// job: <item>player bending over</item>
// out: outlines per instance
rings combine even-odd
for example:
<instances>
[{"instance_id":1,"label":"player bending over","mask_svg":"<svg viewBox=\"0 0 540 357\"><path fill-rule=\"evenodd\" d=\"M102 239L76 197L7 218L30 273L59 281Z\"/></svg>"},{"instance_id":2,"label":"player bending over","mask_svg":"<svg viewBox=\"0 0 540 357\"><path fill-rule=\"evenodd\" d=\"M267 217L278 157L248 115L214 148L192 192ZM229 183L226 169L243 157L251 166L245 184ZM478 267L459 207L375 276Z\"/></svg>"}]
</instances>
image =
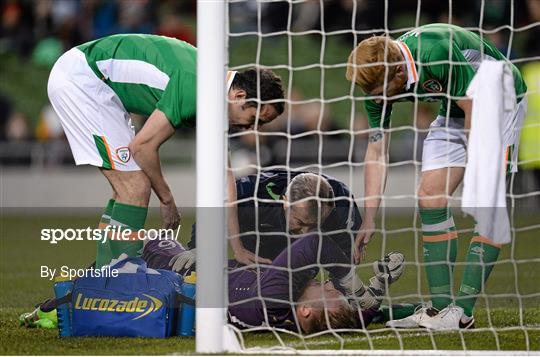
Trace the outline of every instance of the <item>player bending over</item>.
<instances>
[{"instance_id":1,"label":"player bending over","mask_svg":"<svg viewBox=\"0 0 540 357\"><path fill-rule=\"evenodd\" d=\"M48 83L48 94L52 105L59 116L74 157L76 165L86 164L98 167L111 185L113 193L101 218L100 228L109 224L128 228L135 232L144 227L150 196L152 189L160 200L163 227L176 229L181 219L174 198L161 169L159 154L159 147L173 135L176 129L193 127L196 123L196 85L197 79L196 48L185 42L167 37L151 35L128 34L110 36L80 45L63 54L58 60L51 71ZM240 73L228 72L229 128L248 129L254 126L256 121L260 125L270 122L283 112L283 103L262 104L258 113L257 103L248 99L257 98L263 102L283 98L282 80L269 70L249 69ZM98 268L123 253L133 256L142 248L142 241L115 241L105 244L97 243L96 266ZM144 115L149 118L140 131L135 135L129 112Z\"/></svg>"},{"instance_id":2,"label":"player bending over","mask_svg":"<svg viewBox=\"0 0 540 357\"><path fill-rule=\"evenodd\" d=\"M466 91L481 62L485 60L505 61L512 70L519 104L514 112L506 114L504 138L510 172L517 172L517 150L513 149L519 140L519 132L526 108L526 86L518 69L512 64L492 45L476 34L456 26L443 24L432 24L419 27L394 40L390 37L378 36L364 40L350 53L346 76L348 80L357 84L371 98L364 101L371 131L365 159L364 183L366 197L375 197L365 201L364 221L357 237L355 255L359 259L361 249L368 243L375 230L375 218L385 186L387 171L389 136L392 108L394 102L406 100L413 101L441 101L439 113L431 125L423 146L422 174L418 190L420 214L422 224L424 257L429 287L433 306L421 309L412 317L387 323L392 327L414 327L421 326L436 330L474 327L473 307L498 257L501 247L491 241L489 237L481 237L475 232L470 244L465 268L458 294L454 301L452 294L452 270L457 254L457 232L448 204L448 199L462 181L466 164L467 132L470 127L472 101L466 95Z\"/></svg>"},{"instance_id":3,"label":"player bending over","mask_svg":"<svg viewBox=\"0 0 540 357\"><path fill-rule=\"evenodd\" d=\"M361 224L361 217L353 195L345 184L329 176L300 171L268 170L259 174L241 177L236 180L236 188L238 204L238 217L240 238L231 238L231 246L235 254L235 259L245 264L255 263L258 254L260 263L270 263L288 245L291 238L287 233L298 235L313 231L321 231L335 240L342 249L350 257L353 238L353 232L357 231ZM187 246L191 249L195 248L195 240L194 236Z\"/></svg>"}]
</instances>

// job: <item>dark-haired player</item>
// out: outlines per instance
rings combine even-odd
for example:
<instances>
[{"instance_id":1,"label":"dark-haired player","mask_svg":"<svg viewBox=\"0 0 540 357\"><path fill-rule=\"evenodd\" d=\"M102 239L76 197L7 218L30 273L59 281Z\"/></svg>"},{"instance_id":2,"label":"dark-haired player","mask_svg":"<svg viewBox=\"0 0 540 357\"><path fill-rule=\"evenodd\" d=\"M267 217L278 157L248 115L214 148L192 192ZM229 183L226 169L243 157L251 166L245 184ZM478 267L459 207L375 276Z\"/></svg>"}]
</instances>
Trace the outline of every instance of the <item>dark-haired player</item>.
<instances>
[{"instance_id":1,"label":"dark-haired player","mask_svg":"<svg viewBox=\"0 0 540 357\"><path fill-rule=\"evenodd\" d=\"M160 200L163 227L174 229L179 225L180 217L173 195L161 169L159 153L160 146L173 135L176 129L196 126L197 49L188 43L163 36L135 34L125 34L106 37L80 45L68 51L59 58L51 71L48 83L49 98L60 119L77 165L87 164L98 167L109 182L113 192L100 221L100 226L109 225L121 226L136 231L144 227L150 195L152 189ZM269 70L249 69L243 72L228 72L229 127L247 130L255 125L257 112L259 125L270 122L283 112L283 103L262 104L258 112L257 102L248 100L252 97L264 102L284 98L281 79ZM113 241L106 244L98 243L96 262L98 268L123 253L133 256L141 249L142 241ZM145 115L149 118L136 135L131 124L130 113Z\"/></svg>"}]
</instances>

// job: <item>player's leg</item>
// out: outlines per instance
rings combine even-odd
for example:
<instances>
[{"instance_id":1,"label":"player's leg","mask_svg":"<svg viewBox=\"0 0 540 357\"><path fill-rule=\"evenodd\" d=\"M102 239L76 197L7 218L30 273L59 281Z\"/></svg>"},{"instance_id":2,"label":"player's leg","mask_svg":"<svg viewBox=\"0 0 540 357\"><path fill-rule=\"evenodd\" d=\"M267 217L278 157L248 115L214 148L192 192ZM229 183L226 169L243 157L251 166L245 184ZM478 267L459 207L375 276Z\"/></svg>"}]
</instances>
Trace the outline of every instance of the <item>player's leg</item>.
<instances>
[{"instance_id":1,"label":"player's leg","mask_svg":"<svg viewBox=\"0 0 540 357\"><path fill-rule=\"evenodd\" d=\"M453 193L463 178L464 168L460 167L452 167L431 170L423 172L418 192L419 198L418 202L423 234L422 238L423 244L424 261L432 304L438 311L444 308L452 302L453 267L457 256L457 232L451 212L448 205L448 199Z\"/></svg>"},{"instance_id":2,"label":"player's leg","mask_svg":"<svg viewBox=\"0 0 540 357\"><path fill-rule=\"evenodd\" d=\"M467 263L465 267L456 302L457 306L462 308L465 315L469 317L473 316L473 311L478 295L482 292L496 261L500 253L501 245L495 243L488 237L484 237L480 235L475 226L475 230L467 254ZM510 113L505 116L505 128L503 136L504 145L506 146L505 158L507 165L507 173L513 173L517 172L517 154L520 137L520 132L526 112L527 101L524 97L514 112Z\"/></svg>"},{"instance_id":3,"label":"player's leg","mask_svg":"<svg viewBox=\"0 0 540 357\"><path fill-rule=\"evenodd\" d=\"M112 257L112 253L110 247L109 241L97 242L96 251L96 258L95 267L98 269L107 264L111 261ZM101 230L103 230L109 225L115 201L116 201L116 195L113 190L113 197L108 202L101 216L98 228Z\"/></svg>"},{"instance_id":4,"label":"player's leg","mask_svg":"<svg viewBox=\"0 0 540 357\"><path fill-rule=\"evenodd\" d=\"M418 190L418 199L419 211L422 224L424 261L433 308L440 310L452 303L452 273L457 254L457 236L455 224L449 206L448 201L463 178L466 161L466 138L463 131L464 119L460 118L447 118L439 115L430 126L430 130L423 144L422 174Z\"/></svg>"},{"instance_id":5,"label":"player's leg","mask_svg":"<svg viewBox=\"0 0 540 357\"><path fill-rule=\"evenodd\" d=\"M467 254L466 263L462 279L456 301L456 306L461 307L465 315L469 317L473 317L473 311L478 295L484 290L484 286L499 256L501 245L497 244L485 237L480 236L475 229Z\"/></svg>"},{"instance_id":6,"label":"player's leg","mask_svg":"<svg viewBox=\"0 0 540 357\"><path fill-rule=\"evenodd\" d=\"M109 202L104 216L111 216L112 221L117 216L127 216L136 221L135 227L143 226L146 215L149 186L148 180L131 157L127 146L135 135L128 114L113 90L100 80L87 64L84 54L75 48L62 55L53 68L48 81L48 93L51 103L59 117L77 165L87 164L105 169L109 172L126 172L126 174L119 173L106 175L113 189L115 202ZM112 246L110 255L107 244L98 248L97 266L109 261L120 250ZM127 182L123 185L119 183L123 176ZM132 195L141 194L137 200L133 200ZM140 178L139 183L134 183L134 177ZM123 207L131 204L137 208ZM136 188L128 190L125 185ZM130 174L132 170L140 173ZM119 222L127 219L121 218Z\"/></svg>"},{"instance_id":7,"label":"player's leg","mask_svg":"<svg viewBox=\"0 0 540 357\"><path fill-rule=\"evenodd\" d=\"M416 310L414 314L406 318L390 321L385 325L396 328L410 328L417 327L426 320L437 315L438 311L449 305L452 301L453 268L457 255L457 236L455 224L448 204L448 200L462 180L466 163L466 138L463 132L463 119L439 116L431 124L429 133L423 143L422 174L418 190L418 201L420 218L422 223L424 261L431 299L431 301Z\"/></svg>"},{"instance_id":8,"label":"player's leg","mask_svg":"<svg viewBox=\"0 0 540 357\"><path fill-rule=\"evenodd\" d=\"M151 185L149 179L143 171L124 171L108 170L102 168L101 171L110 183L116 193L116 197L111 214L109 225L119 227L122 229L129 229L134 233L144 228L151 191ZM132 240L110 240L109 243L112 258L116 258L123 253L129 256L135 256L140 255L140 251L143 246L142 240L136 239L135 233Z\"/></svg>"}]
</instances>

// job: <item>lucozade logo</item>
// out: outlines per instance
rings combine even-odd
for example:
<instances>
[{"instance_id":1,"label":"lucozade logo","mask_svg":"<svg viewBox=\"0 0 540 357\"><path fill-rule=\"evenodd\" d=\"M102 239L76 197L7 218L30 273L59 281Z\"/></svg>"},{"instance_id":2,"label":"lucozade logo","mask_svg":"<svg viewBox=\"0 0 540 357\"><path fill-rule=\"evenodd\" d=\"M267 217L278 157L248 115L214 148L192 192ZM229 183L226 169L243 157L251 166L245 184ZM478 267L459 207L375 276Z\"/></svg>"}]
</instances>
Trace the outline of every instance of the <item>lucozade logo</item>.
<instances>
[{"instance_id":1,"label":"lucozade logo","mask_svg":"<svg viewBox=\"0 0 540 357\"><path fill-rule=\"evenodd\" d=\"M78 293L75 301L74 308L79 310L126 313L139 313L141 314L132 319L135 320L139 319L151 313L159 310L163 305L162 301L150 295L142 294L147 299L137 297L127 300L84 297L82 293Z\"/></svg>"}]
</instances>

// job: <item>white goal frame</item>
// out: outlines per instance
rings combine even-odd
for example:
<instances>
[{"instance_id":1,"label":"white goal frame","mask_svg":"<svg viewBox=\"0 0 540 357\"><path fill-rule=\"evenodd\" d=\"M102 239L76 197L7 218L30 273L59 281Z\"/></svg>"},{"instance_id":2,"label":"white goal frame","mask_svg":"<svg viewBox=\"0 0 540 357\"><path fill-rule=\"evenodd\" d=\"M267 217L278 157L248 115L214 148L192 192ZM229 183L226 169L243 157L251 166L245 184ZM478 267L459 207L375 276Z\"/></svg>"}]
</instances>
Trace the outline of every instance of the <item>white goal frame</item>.
<instances>
[{"instance_id":1,"label":"white goal frame","mask_svg":"<svg viewBox=\"0 0 540 357\"><path fill-rule=\"evenodd\" d=\"M227 97L226 76L228 61L228 39L227 0L197 0L197 86L196 179L197 254L196 261L201 263L197 265L196 334L196 352L205 354L230 352L252 354L347 355L533 355L534 351L416 350L298 350L284 348L261 348L243 349L233 331L227 323L227 307L228 299L227 280L226 198L228 143Z\"/></svg>"},{"instance_id":2,"label":"white goal frame","mask_svg":"<svg viewBox=\"0 0 540 357\"><path fill-rule=\"evenodd\" d=\"M226 242L224 234L225 221L224 210L225 202L227 137L226 102L226 27L225 18L226 0L197 0L197 45L198 49L197 62L197 111L198 123L196 133L196 175L197 189L196 193L197 228L197 251L196 262L212 262L212 264L197 264L196 316L196 353L224 353L223 333L226 326L226 297Z\"/></svg>"}]
</instances>

